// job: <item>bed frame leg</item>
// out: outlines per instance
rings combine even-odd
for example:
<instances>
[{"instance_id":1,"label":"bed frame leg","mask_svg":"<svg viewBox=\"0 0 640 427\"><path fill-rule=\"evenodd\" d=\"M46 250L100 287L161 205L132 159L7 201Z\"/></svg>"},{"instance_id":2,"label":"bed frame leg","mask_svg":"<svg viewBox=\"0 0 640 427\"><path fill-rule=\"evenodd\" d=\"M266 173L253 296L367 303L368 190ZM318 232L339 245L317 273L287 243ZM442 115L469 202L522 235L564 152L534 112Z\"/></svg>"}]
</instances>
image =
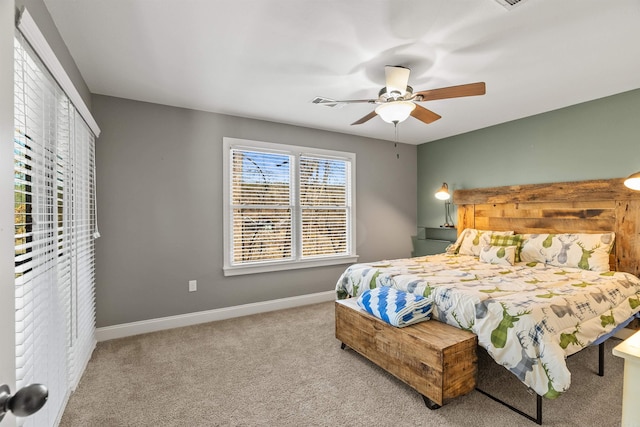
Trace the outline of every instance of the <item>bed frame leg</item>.
<instances>
[{"instance_id":1,"label":"bed frame leg","mask_svg":"<svg viewBox=\"0 0 640 427\"><path fill-rule=\"evenodd\" d=\"M542 396L536 394L536 417L534 417L509 404L502 400L479 388L476 388L476 390L488 397L501 404L505 406L511 410L528 419L535 422L539 425L543 424L542 423Z\"/></svg>"},{"instance_id":2,"label":"bed frame leg","mask_svg":"<svg viewBox=\"0 0 640 427\"><path fill-rule=\"evenodd\" d=\"M476 390L489 397L495 401L507 407L513 411L521 415L530 420L535 422L539 425L543 424L542 423L542 396L536 394L537 401L536 402L536 417L529 415L496 397L487 392L480 389L481 388L476 388ZM598 376L604 376L604 368L605 346L605 342L603 342L598 345L599 353L599 357ZM425 404L426 402L426 397L422 396L425 398Z\"/></svg>"},{"instance_id":3,"label":"bed frame leg","mask_svg":"<svg viewBox=\"0 0 640 427\"><path fill-rule=\"evenodd\" d=\"M604 377L604 365L605 347L605 343L603 342L599 344L599 360L598 375L602 377L603 375Z\"/></svg>"},{"instance_id":4,"label":"bed frame leg","mask_svg":"<svg viewBox=\"0 0 640 427\"><path fill-rule=\"evenodd\" d=\"M344 350L346 348L346 344L343 342L341 342L341 349Z\"/></svg>"},{"instance_id":5,"label":"bed frame leg","mask_svg":"<svg viewBox=\"0 0 640 427\"><path fill-rule=\"evenodd\" d=\"M435 410L440 408L441 406L427 397L423 395L422 396L422 397L426 406L431 410Z\"/></svg>"}]
</instances>

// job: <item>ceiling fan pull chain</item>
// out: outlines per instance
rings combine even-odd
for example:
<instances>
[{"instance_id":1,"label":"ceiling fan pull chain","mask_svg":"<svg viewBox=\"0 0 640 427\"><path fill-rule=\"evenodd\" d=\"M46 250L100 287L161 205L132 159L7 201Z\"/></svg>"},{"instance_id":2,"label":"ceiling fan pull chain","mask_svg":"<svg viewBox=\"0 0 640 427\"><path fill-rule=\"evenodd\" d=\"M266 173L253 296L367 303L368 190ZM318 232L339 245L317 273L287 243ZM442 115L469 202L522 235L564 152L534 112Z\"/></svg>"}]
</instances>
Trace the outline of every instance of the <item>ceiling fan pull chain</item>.
<instances>
[{"instance_id":1,"label":"ceiling fan pull chain","mask_svg":"<svg viewBox=\"0 0 640 427\"><path fill-rule=\"evenodd\" d=\"M396 148L396 156L398 160L399 158L399 153L397 149L397 143L399 139L398 122L394 122L395 134L395 139L394 148Z\"/></svg>"}]
</instances>

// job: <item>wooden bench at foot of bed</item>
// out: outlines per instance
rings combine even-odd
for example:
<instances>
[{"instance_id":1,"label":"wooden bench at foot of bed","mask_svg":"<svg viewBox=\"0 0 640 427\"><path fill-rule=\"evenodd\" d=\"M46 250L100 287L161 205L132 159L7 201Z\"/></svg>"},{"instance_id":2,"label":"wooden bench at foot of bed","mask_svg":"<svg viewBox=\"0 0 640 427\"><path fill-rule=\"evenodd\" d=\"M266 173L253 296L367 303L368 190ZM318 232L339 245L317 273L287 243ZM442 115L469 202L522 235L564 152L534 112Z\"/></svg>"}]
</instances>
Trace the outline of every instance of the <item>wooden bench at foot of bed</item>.
<instances>
[{"instance_id":1,"label":"wooden bench at foot of bed","mask_svg":"<svg viewBox=\"0 0 640 427\"><path fill-rule=\"evenodd\" d=\"M344 345L348 346L419 392L430 409L436 409L454 398L468 393L475 389L477 377L477 335L434 320L426 321L402 328L394 327L362 310L357 306L355 298L344 300L338 300L335 304L335 336Z\"/></svg>"}]
</instances>

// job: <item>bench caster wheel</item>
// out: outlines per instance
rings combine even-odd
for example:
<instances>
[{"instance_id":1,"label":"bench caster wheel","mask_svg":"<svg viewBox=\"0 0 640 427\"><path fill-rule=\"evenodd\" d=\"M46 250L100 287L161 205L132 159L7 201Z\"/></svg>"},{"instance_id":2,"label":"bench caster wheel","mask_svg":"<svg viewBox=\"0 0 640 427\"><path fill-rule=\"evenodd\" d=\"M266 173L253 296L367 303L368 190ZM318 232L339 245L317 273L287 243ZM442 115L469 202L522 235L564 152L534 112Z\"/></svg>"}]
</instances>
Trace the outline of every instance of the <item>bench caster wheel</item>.
<instances>
[{"instance_id":1,"label":"bench caster wheel","mask_svg":"<svg viewBox=\"0 0 640 427\"><path fill-rule=\"evenodd\" d=\"M426 406L431 410L435 410L440 408L441 406L427 397L423 395L422 396L422 397Z\"/></svg>"}]
</instances>

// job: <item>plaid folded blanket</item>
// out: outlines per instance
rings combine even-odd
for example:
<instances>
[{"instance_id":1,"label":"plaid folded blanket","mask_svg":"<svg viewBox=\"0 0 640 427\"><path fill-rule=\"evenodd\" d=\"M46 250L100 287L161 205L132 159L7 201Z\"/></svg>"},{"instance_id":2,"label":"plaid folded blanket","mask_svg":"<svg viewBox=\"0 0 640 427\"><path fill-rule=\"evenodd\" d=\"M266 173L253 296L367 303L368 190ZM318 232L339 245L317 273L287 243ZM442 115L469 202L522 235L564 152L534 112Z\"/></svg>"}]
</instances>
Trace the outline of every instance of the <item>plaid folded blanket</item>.
<instances>
[{"instance_id":1,"label":"plaid folded blanket","mask_svg":"<svg viewBox=\"0 0 640 427\"><path fill-rule=\"evenodd\" d=\"M403 327L411 324L430 319L432 310L432 300L419 295L412 294L386 286L365 290L357 301L358 305L371 314L396 327Z\"/></svg>"}]
</instances>

